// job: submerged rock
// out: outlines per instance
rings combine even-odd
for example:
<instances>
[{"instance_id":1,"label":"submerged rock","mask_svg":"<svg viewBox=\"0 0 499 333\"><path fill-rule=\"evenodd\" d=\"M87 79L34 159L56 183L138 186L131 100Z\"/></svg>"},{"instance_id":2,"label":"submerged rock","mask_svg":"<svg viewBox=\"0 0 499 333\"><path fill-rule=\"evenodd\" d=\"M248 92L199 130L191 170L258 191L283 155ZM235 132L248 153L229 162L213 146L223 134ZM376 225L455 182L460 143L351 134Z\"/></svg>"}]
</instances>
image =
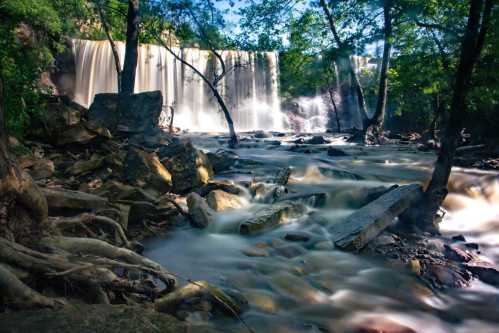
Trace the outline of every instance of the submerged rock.
<instances>
[{"instance_id":1,"label":"submerged rock","mask_svg":"<svg viewBox=\"0 0 499 333\"><path fill-rule=\"evenodd\" d=\"M204 228L211 224L215 221L214 211L210 208L204 198L203 198L196 193L190 193L187 197L187 203L190 216L191 214L192 219L191 223L196 227L200 228Z\"/></svg>"},{"instance_id":2,"label":"submerged rock","mask_svg":"<svg viewBox=\"0 0 499 333\"><path fill-rule=\"evenodd\" d=\"M269 252L266 249L255 246L254 247L250 247L243 250L242 249L243 254L249 257L267 257L269 256Z\"/></svg>"},{"instance_id":3,"label":"submerged rock","mask_svg":"<svg viewBox=\"0 0 499 333\"><path fill-rule=\"evenodd\" d=\"M333 147L329 147L327 151L328 156L350 156L342 150Z\"/></svg>"},{"instance_id":4,"label":"submerged rock","mask_svg":"<svg viewBox=\"0 0 499 333\"><path fill-rule=\"evenodd\" d=\"M301 232L295 231L297 232L288 232L285 236L285 240L295 242L306 242L311 239L311 235L305 232Z\"/></svg>"},{"instance_id":5,"label":"submerged rock","mask_svg":"<svg viewBox=\"0 0 499 333\"><path fill-rule=\"evenodd\" d=\"M232 194L226 192L221 190L214 190L209 193L206 197L207 202L210 207L216 211L223 211L231 209L241 209L247 205L247 201L243 198L239 196Z\"/></svg>"},{"instance_id":6,"label":"submerged rock","mask_svg":"<svg viewBox=\"0 0 499 333\"><path fill-rule=\"evenodd\" d=\"M260 130L258 131L256 131L254 135L255 138L269 138L273 136L272 133L267 132Z\"/></svg>"},{"instance_id":7,"label":"submerged rock","mask_svg":"<svg viewBox=\"0 0 499 333\"><path fill-rule=\"evenodd\" d=\"M331 143L322 136L314 136L310 139L305 141L304 143L307 144L311 144L315 145L326 144Z\"/></svg>"}]
</instances>

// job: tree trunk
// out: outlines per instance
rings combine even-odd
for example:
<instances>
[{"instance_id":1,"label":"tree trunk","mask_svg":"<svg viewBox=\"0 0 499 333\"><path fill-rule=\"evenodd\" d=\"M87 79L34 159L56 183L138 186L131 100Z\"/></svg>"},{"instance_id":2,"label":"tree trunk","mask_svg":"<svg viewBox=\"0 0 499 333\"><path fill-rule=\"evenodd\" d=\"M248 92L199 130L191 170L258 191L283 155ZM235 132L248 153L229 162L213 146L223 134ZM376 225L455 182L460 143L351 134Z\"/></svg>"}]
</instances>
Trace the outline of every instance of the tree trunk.
<instances>
[{"instance_id":1,"label":"tree trunk","mask_svg":"<svg viewBox=\"0 0 499 333\"><path fill-rule=\"evenodd\" d=\"M437 159L430 183L421 201L404 215L404 219L408 220L413 223L418 229L436 232L434 218L446 196L448 192L447 185L450 175L454 156L466 112L466 97L469 91L471 78L474 66L481 52L483 45L483 41L488 27L490 15L492 8L492 0L486 0L481 25L480 21L484 0L471 0L468 21L461 48L461 52L459 66L456 75L452 100L451 105L451 112L447 122L442 140L442 146Z\"/></svg>"},{"instance_id":2,"label":"tree trunk","mask_svg":"<svg viewBox=\"0 0 499 333\"><path fill-rule=\"evenodd\" d=\"M391 7L392 5L390 0L385 0L383 9L384 15L384 46L382 64L381 68L377 104L375 112L369 123L369 125L366 132L373 135L378 142L380 142L380 138L383 126L384 119L387 100L388 84L388 72L390 61L392 42L392 26Z\"/></svg>"},{"instance_id":3,"label":"tree trunk","mask_svg":"<svg viewBox=\"0 0 499 333\"><path fill-rule=\"evenodd\" d=\"M28 174L22 171L17 164L16 160L9 154L8 147L3 100L3 79L0 75L0 237L27 244L43 236L48 226L48 206L45 198L39 189Z\"/></svg>"},{"instance_id":4,"label":"tree trunk","mask_svg":"<svg viewBox=\"0 0 499 333\"><path fill-rule=\"evenodd\" d=\"M118 93L120 93L122 88L122 71L121 64L119 56L119 53L114 40L111 33L111 30L107 22L103 11L101 7L99 6L98 5L98 10L102 25L111 47L114 59L115 67L117 75L117 81Z\"/></svg>"},{"instance_id":5,"label":"tree trunk","mask_svg":"<svg viewBox=\"0 0 499 333\"><path fill-rule=\"evenodd\" d=\"M346 53L345 57L349 60L344 62L346 63L351 76L353 86L356 93L363 127L363 129L366 129L368 124L369 119L367 115L367 109L363 89L357 74L355 70L355 67L352 61L352 53ZM339 49L344 52L346 48L337 31L336 28L333 17L327 5L325 0L320 0L320 4L325 14L335 41Z\"/></svg>"},{"instance_id":6,"label":"tree trunk","mask_svg":"<svg viewBox=\"0 0 499 333\"><path fill-rule=\"evenodd\" d=\"M126 41L126 46L122 80L121 92L124 94L133 94L134 90L138 53L139 21L140 20L139 13L139 0L128 0L127 26Z\"/></svg>"},{"instance_id":7,"label":"tree trunk","mask_svg":"<svg viewBox=\"0 0 499 333\"><path fill-rule=\"evenodd\" d=\"M333 106L335 117L336 122L338 131L338 133L341 133L341 129L339 115L338 110L334 97L333 93L332 88L329 88L328 91L330 96L331 102Z\"/></svg>"},{"instance_id":8,"label":"tree trunk","mask_svg":"<svg viewBox=\"0 0 499 333\"><path fill-rule=\"evenodd\" d=\"M238 143L238 139L230 113L222 97L219 93L216 87L210 86L211 89L219 104L221 108L228 125L230 138L229 141L229 147L234 148L236 147Z\"/></svg>"}]
</instances>

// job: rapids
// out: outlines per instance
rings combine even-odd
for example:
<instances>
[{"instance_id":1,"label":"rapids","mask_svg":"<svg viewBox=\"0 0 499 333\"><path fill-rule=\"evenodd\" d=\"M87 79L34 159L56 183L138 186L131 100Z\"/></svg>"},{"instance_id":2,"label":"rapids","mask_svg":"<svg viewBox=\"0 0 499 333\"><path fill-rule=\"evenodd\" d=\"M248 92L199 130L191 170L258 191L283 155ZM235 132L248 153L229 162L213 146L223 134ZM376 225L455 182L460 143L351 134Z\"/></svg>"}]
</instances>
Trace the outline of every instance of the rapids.
<instances>
[{"instance_id":1,"label":"rapids","mask_svg":"<svg viewBox=\"0 0 499 333\"><path fill-rule=\"evenodd\" d=\"M293 170L289 186L290 191L328 192L327 206L318 210L310 206L308 215L257 237L243 237L234 232L237 222L263 204L251 204L247 209L217 214L218 221L212 228L202 231L183 225L171 232L167 237L147 240L145 255L163 264L170 270L186 277L207 280L222 286L238 290L249 300L250 308L242 317L257 332L347 332L348 328L367 321L389 320L411 328L418 332L445 333L499 332L499 290L476 280L469 289L441 291L431 290L403 268L390 266L389 261L333 250L325 226L334 223L359 208L355 201L355 193L363 188L375 186L427 181L435 155L417 151L414 147L394 145L367 147L346 144L340 136L333 136L331 144L350 154L345 157L329 157L326 152L328 145L311 145L308 153L288 151L290 140L297 137L284 137L260 140L251 137L243 141L243 148L236 150L240 157L239 165L234 171L218 176L218 179L249 180L255 177L260 180L271 179L280 167L291 166ZM450 235L460 234L481 246L483 258L497 265L499 260L499 185L496 173L455 168L450 182L451 194L444 204L449 211L441 225L443 232ZM288 246L293 258L289 259L286 252L265 257L248 257L242 252L263 242ZM190 135L193 143L202 149L214 151L222 147L217 140L221 137L204 135ZM284 235L290 231L308 232L312 240L302 245L284 241ZM232 332L246 332L243 326L230 318L216 324ZM187 320L200 321L200 317L192 316ZM282 141L282 146L276 146L276 140Z\"/></svg>"}]
</instances>

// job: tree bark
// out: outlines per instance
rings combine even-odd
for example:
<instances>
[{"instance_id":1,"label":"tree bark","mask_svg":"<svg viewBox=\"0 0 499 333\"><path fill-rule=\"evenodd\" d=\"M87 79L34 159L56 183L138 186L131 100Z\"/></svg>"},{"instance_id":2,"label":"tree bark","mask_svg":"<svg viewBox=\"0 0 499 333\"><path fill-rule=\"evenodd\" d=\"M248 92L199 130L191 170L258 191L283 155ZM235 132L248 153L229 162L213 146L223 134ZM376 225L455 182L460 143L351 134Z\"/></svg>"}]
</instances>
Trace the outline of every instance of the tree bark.
<instances>
[{"instance_id":1,"label":"tree bark","mask_svg":"<svg viewBox=\"0 0 499 333\"><path fill-rule=\"evenodd\" d=\"M387 101L388 83L388 72L390 61L392 45L392 34L393 30L392 25L392 19L391 10L392 4L390 0L385 0L383 5L384 21L384 46L382 64L381 68L377 104L375 112L369 123L369 125L366 132L373 135L378 142L380 142L380 138L383 126Z\"/></svg>"},{"instance_id":2,"label":"tree bark","mask_svg":"<svg viewBox=\"0 0 499 333\"><path fill-rule=\"evenodd\" d=\"M115 67L117 75L117 81L118 93L120 93L122 88L122 71L121 64L117 47L111 33L111 30L107 22L102 8L98 5L98 10L102 25L104 29L106 35L111 47L114 59Z\"/></svg>"},{"instance_id":3,"label":"tree bark","mask_svg":"<svg viewBox=\"0 0 499 333\"><path fill-rule=\"evenodd\" d=\"M8 148L7 135L5 125L5 115L3 89L3 77L0 76L0 236L12 240L18 241L22 243L28 243L43 236L48 226L48 206L45 198L37 186L28 174L22 171L19 167L15 159L9 153Z\"/></svg>"},{"instance_id":4,"label":"tree bark","mask_svg":"<svg viewBox=\"0 0 499 333\"><path fill-rule=\"evenodd\" d=\"M363 129L367 128L369 120L367 113L367 109L364 94L363 89L357 74L355 70L355 67L352 61L352 55L350 52L346 52L345 56L349 60L344 62L348 65L348 69L352 80L352 84L356 93L362 122ZM333 17L325 0L320 0L320 4L324 12L328 22L335 41L340 51L345 52L347 48L341 39L336 28L335 23Z\"/></svg>"},{"instance_id":5,"label":"tree bark","mask_svg":"<svg viewBox=\"0 0 499 333\"><path fill-rule=\"evenodd\" d=\"M405 214L404 219L408 220L419 229L436 232L436 227L434 223L434 218L446 196L448 192L447 186L458 141L466 112L466 98L470 88L470 83L474 66L481 52L492 9L492 0L485 0L485 10L483 0L470 0L471 3L469 13L468 21L461 47L461 52L459 64L455 79L454 90L451 105L451 112L447 122L442 140L442 146L437 159L430 183L424 194L422 200Z\"/></svg>"},{"instance_id":6,"label":"tree bark","mask_svg":"<svg viewBox=\"0 0 499 333\"><path fill-rule=\"evenodd\" d=\"M138 53L139 21L140 21L139 10L139 0L128 0L127 26L126 41L126 46L122 80L121 92L124 94L133 94L134 90Z\"/></svg>"},{"instance_id":7,"label":"tree bark","mask_svg":"<svg viewBox=\"0 0 499 333\"><path fill-rule=\"evenodd\" d=\"M341 128L339 116L338 110L334 97L333 93L332 88L329 88L328 91L330 96L331 102L333 106L335 117L336 122L338 131L338 133L341 133Z\"/></svg>"}]
</instances>

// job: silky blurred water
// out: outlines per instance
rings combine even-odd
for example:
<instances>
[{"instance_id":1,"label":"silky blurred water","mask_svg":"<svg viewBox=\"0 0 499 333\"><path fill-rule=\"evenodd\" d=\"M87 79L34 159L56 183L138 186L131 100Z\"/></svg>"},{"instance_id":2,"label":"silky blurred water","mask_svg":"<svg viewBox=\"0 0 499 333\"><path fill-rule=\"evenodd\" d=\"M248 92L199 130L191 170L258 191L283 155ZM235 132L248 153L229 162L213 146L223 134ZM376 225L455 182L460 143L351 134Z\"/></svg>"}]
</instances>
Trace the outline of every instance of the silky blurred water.
<instances>
[{"instance_id":1,"label":"silky blurred water","mask_svg":"<svg viewBox=\"0 0 499 333\"><path fill-rule=\"evenodd\" d=\"M310 207L307 215L264 234L252 237L239 236L236 232L238 223L262 207L262 203L252 203L245 209L217 214L217 223L205 231L183 226L170 233L167 238L159 238L146 241L146 255L182 276L198 280L207 280L223 287L237 289L249 300L250 308L242 317L257 332L346 332L356 324L386 320L401 324L418 332L499 332L499 290L475 280L470 288L458 290L432 291L402 267L391 266L383 260L329 249L331 242L326 226L337 222L359 208L357 198L363 189L382 185L403 184L415 182L425 184L430 174L435 155L418 151L412 146L400 146L364 147L346 144L340 136L331 137L334 146L348 153L347 157L331 157L327 155L327 145L311 146L309 154L288 151L293 137L280 137L281 147L270 144L277 139L249 140L253 147L236 150L242 161L236 171L216 178L240 180L271 179L281 167L290 166L294 169L289 186L290 192L328 192L326 207L319 209ZM499 261L499 186L497 173L455 168L450 183L451 193L444 205L448 211L441 225L442 233L450 235L463 234L467 240L480 244L483 259L497 265ZM263 242L280 247L290 246L299 255L289 258L270 248L268 257L248 257L242 252ZM192 135L191 139L199 148L215 151L220 148L219 137L204 135ZM311 235L313 240L301 245L284 241L284 235L290 231L304 231ZM245 332L245 328L236 321L228 319L215 324L235 332Z\"/></svg>"}]
</instances>

